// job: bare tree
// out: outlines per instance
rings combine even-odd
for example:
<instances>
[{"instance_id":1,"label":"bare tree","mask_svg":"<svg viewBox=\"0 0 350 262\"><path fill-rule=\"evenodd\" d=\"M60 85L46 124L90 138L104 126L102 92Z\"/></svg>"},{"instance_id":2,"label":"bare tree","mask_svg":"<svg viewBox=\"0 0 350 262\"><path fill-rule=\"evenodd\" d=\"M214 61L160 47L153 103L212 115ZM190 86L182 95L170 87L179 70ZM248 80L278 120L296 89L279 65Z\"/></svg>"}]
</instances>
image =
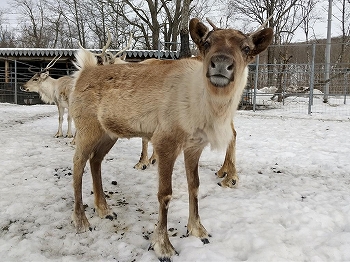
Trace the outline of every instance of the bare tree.
<instances>
[{"instance_id":1,"label":"bare tree","mask_svg":"<svg viewBox=\"0 0 350 262\"><path fill-rule=\"evenodd\" d=\"M190 57L191 55L191 53L189 45L189 31L188 27L190 11L189 9L190 7L191 0L184 0L183 4L182 15L181 23L180 36L181 42L180 57Z\"/></svg>"},{"instance_id":2,"label":"bare tree","mask_svg":"<svg viewBox=\"0 0 350 262\"><path fill-rule=\"evenodd\" d=\"M11 29L10 31L7 25L6 27L6 20L4 17L4 11L2 10L0 10L0 48L9 48L14 47L16 46L16 42L15 37Z\"/></svg>"},{"instance_id":3,"label":"bare tree","mask_svg":"<svg viewBox=\"0 0 350 262\"><path fill-rule=\"evenodd\" d=\"M303 21L309 17L307 16L314 6L311 6L307 11L303 8L304 14L301 9L305 5L305 1L299 0L263 0L237 1L229 0L229 11L237 16L246 19L252 23L262 24L269 16L271 18L268 23L268 27L273 28L274 32L274 38L273 45L268 49L267 56L268 72L269 72L267 85L271 86L277 84L276 77L279 68L274 65L279 64L283 66L285 61L291 61L288 54L288 50L284 49L286 53L281 53L282 49L276 50L277 45L283 44L291 42L293 35L298 27L301 26ZM277 88L279 92L281 87Z\"/></svg>"},{"instance_id":4,"label":"bare tree","mask_svg":"<svg viewBox=\"0 0 350 262\"><path fill-rule=\"evenodd\" d=\"M158 49L158 43L160 31L160 24L158 20L158 15L160 14L160 10L162 6L158 0L153 1L149 0L143 1L132 1L126 0L122 1L112 0L108 0L108 2L113 11L120 16L131 26L132 26L138 30L137 33L142 35L143 39L143 47L147 49Z\"/></svg>"},{"instance_id":5,"label":"bare tree","mask_svg":"<svg viewBox=\"0 0 350 262\"><path fill-rule=\"evenodd\" d=\"M340 22L341 34L340 39L341 37L341 49L338 55L338 57L336 63L337 64L344 62L344 55L348 49L350 45L350 26L349 22L350 16L350 1L348 0L337 0L338 4L336 6L339 10L342 16L338 17L333 17L336 19Z\"/></svg>"},{"instance_id":6,"label":"bare tree","mask_svg":"<svg viewBox=\"0 0 350 262\"><path fill-rule=\"evenodd\" d=\"M164 37L164 42L166 47L174 51L178 50L177 49L177 41L179 33L179 26L181 22L181 16L183 19L183 7L181 10L182 0L175 0L173 5L169 5L166 0L161 0L163 9L164 9L165 15L162 28L162 32ZM189 2L188 6L191 1L188 0L183 0L184 4L182 5L186 5L186 1ZM187 20L186 26L188 26L188 17ZM189 16L189 13L186 15Z\"/></svg>"},{"instance_id":7,"label":"bare tree","mask_svg":"<svg viewBox=\"0 0 350 262\"><path fill-rule=\"evenodd\" d=\"M22 31L21 44L23 46L39 48L40 47L47 47L49 42L49 34L45 34L45 22L47 18L45 14L43 3L41 0L37 1L27 0L13 0L11 5L15 5L22 18L20 25Z\"/></svg>"}]
</instances>

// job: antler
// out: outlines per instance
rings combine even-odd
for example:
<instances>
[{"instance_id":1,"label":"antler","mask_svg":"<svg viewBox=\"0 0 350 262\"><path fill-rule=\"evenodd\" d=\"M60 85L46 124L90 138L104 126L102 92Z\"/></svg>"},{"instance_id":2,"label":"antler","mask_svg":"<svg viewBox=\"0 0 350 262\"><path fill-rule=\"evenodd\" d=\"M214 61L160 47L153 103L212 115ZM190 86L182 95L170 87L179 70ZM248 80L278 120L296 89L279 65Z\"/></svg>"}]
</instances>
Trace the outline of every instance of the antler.
<instances>
[{"instance_id":1,"label":"antler","mask_svg":"<svg viewBox=\"0 0 350 262\"><path fill-rule=\"evenodd\" d=\"M61 58L62 54L60 55L56 55L49 63L44 70L41 71L45 71L49 69Z\"/></svg>"},{"instance_id":2,"label":"antler","mask_svg":"<svg viewBox=\"0 0 350 262\"><path fill-rule=\"evenodd\" d=\"M31 66L28 68L28 69L29 72L34 73L38 73L36 72L31 69L35 67Z\"/></svg>"},{"instance_id":3,"label":"antler","mask_svg":"<svg viewBox=\"0 0 350 262\"><path fill-rule=\"evenodd\" d=\"M217 27L216 27L212 21L208 18L206 18L207 22L213 27L213 30L217 30L219 28Z\"/></svg>"},{"instance_id":4,"label":"antler","mask_svg":"<svg viewBox=\"0 0 350 262\"><path fill-rule=\"evenodd\" d=\"M107 30L108 36L107 42L103 48L102 47L102 52L100 54L96 54L96 56L98 56L102 57L106 54L105 53L111 42L111 35L109 30Z\"/></svg>"},{"instance_id":5,"label":"antler","mask_svg":"<svg viewBox=\"0 0 350 262\"><path fill-rule=\"evenodd\" d=\"M132 40L132 33L130 33L129 39L126 47L123 49L119 51L113 56L113 60L119 55L126 51L126 50L130 48Z\"/></svg>"},{"instance_id":6,"label":"antler","mask_svg":"<svg viewBox=\"0 0 350 262\"><path fill-rule=\"evenodd\" d=\"M37 73L39 74L48 70L60 59L62 55L56 55L48 64L44 69L38 72L33 71L32 68L34 68L34 66L30 66L28 69L28 71L35 74Z\"/></svg>"},{"instance_id":7,"label":"antler","mask_svg":"<svg viewBox=\"0 0 350 262\"><path fill-rule=\"evenodd\" d=\"M257 32L261 30L266 27L266 26L268 22L273 16L273 14L271 15L265 20L263 24L259 26L259 28L254 32Z\"/></svg>"}]
</instances>

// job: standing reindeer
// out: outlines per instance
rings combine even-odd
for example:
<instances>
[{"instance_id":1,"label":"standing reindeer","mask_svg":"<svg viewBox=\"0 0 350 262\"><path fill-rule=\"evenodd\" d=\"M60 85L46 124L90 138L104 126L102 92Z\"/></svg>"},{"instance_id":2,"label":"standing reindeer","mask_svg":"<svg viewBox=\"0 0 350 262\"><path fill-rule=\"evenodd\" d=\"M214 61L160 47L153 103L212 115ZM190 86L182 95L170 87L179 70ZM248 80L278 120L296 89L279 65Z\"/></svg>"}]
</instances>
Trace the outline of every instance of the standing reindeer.
<instances>
[{"instance_id":1,"label":"standing reindeer","mask_svg":"<svg viewBox=\"0 0 350 262\"><path fill-rule=\"evenodd\" d=\"M69 105L69 97L73 87L74 81L73 77L69 76L65 76L55 79L49 76L49 71L52 66L59 60L61 56L55 56L46 67L46 68L39 72L35 72L30 69L32 68L27 69L35 75L21 87L21 91L32 92L38 92L44 103L54 103L57 105L59 116L59 121L58 130L54 137L63 137L62 125L65 108L68 110L67 117L68 124L67 137L73 137L72 132L72 119L70 114Z\"/></svg>"},{"instance_id":2,"label":"standing reindeer","mask_svg":"<svg viewBox=\"0 0 350 262\"><path fill-rule=\"evenodd\" d=\"M232 139L232 120L247 80L248 71L247 66L255 56L266 49L271 42L273 35L272 29L268 28L249 34L244 34L238 30L215 28L211 31L200 21L195 18L190 21L189 28L192 39L198 47L203 58L202 61L191 59L173 60L147 64L134 63L97 66L92 54L81 49L76 55L77 63L79 70L76 74L76 81L72 96L71 110L77 130L75 154L73 160L73 181L75 201L72 218L78 233L89 230L90 224L85 214L82 198L82 178L85 165L89 159L92 177L96 211L100 217L106 217L111 211L107 204L103 190L101 174L101 163L103 159L119 138L143 137L150 138L158 158L158 187L159 217L152 238L151 247L161 261L170 261L172 256L177 253L170 242L167 232L167 217L169 204L172 196L172 172L176 158L183 151L188 185L189 201L189 217L187 227L188 233L201 239L203 243L209 243L209 234L201 223L198 211L198 191L199 187L198 162L203 149L210 143L211 148L225 149Z\"/></svg>"}]
</instances>

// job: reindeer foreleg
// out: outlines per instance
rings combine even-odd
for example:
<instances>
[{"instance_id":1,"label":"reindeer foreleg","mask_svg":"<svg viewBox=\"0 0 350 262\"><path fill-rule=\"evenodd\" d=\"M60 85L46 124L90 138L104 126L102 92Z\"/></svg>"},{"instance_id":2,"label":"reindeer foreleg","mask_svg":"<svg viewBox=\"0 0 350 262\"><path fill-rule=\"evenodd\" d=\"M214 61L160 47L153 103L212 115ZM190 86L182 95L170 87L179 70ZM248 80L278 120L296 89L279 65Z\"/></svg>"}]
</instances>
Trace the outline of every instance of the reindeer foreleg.
<instances>
[{"instance_id":1,"label":"reindeer foreleg","mask_svg":"<svg viewBox=\"0 0 350 262\"><path fill-rule=\"evenodd\" d=\"M134 167L135 169L144 170L149 166L148 151L148 145L149 139L147 138L142 138L142 150L141 155L139 161Z\"/></svg>"},{"instance_id":2,"label":"reindeer foreleg","mask_svg":"<svg viewBox=\"0 0 350 262\"><path fill-rule=\"evenodd\" d=\"M195 236L201 239L204 244L210 243L208 239L210 235L208 233L202 224L201 225L198 209L198 195L199 185L198 166L198 162L203 149L203 147L192 147L185 150L184 154L186 173L188 185L189 201L189 217L187 227L187 234Z\"/></svg>"},{"instance_id":3,"label":"reindeer foreleg","mask_svg":"<svg viewBox=\"0 0 350 262\"><path fill-rule=\"evenodd\" d=\"M233 188L234 187L238 184L239 177L238 177L235 164L236 160L235 155L236 157L236 137L237 135L234 127L234 123L232 122L231 124L233 135L229 145L226 151L225 159L223 165L219 171L215 174L220 178L225 178L220 182L218 183L220 186Z\"/></svg>"},{"instance_id":4,"label":"reindeer foreleg","mask_svg":"<svg viewBox=\"0 0 350 262\"><path fill-rule=\"evenodd\" d=\"M158 168L159 176L158 190L159 212L158 222L157 223L153 235L151 244L149 248L154 250L160 261L171 261L171 257L177 253L170 241L167 231L167 218L169 205L172 195L172 173L174 164L177 157L180 152L180 148L179 144L175 142L174 136L172 137L163 137L155 140L153 144L159 158Z\"/></svg>"}]
</instances>

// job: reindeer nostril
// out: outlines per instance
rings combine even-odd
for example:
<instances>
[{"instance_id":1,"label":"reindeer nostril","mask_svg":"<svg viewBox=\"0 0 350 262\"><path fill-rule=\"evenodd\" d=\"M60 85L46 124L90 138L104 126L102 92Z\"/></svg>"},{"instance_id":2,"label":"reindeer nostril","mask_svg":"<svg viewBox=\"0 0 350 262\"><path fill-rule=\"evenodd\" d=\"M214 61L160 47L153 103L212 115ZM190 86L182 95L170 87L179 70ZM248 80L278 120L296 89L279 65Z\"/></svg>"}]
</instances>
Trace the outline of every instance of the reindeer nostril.
<instances>
[{"instance_id":1,"label":"reindeer nostril","mask_svg":"<svg viewBox=\"0 0 350 262\"><path fill-rule=\"evenodd\" d=\"M233 64L232 64L228 66L227 69L229 71L231 71L233 68Z\"/></svg>"},{"instance_id":2,"label":"reindeer nostril","mask_svg":"<svg viewBox=\"0 0 350 262\"><path fill-rule=\"evenodd\" d=\"M211 68L215 68L216 66L214 62L212 60L211 62Z\"/></svg>"}]
</instances>

